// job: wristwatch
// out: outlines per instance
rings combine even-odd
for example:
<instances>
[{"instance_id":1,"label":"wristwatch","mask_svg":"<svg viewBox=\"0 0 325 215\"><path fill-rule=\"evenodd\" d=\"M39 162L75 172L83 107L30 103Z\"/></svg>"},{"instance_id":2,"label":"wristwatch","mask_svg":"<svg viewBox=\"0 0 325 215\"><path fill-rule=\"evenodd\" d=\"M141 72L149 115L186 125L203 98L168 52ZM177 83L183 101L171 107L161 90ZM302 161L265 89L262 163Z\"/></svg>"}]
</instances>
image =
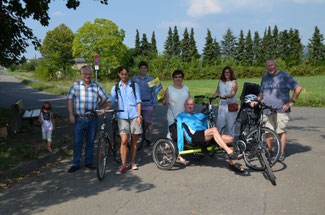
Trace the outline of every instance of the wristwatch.
<instances>
[{"instance_id":1,"label":"wristwatch","mask_svg":"<svg viewBox=\"0 0 325 215\"><path fill-rule=\"evenodd\" d=\"M295 103L295 100L291 100L291 102Z\"/></svg>"}]
</instances>

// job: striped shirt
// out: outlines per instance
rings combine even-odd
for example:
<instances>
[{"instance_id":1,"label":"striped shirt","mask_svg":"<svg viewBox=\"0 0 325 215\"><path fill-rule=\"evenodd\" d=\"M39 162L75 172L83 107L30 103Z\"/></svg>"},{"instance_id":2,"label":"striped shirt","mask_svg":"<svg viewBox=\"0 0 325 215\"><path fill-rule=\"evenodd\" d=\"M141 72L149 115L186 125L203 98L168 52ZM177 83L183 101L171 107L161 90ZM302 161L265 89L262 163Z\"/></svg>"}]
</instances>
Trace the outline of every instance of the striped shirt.
<instances>
[{"instance_id":1,"label":"striped shirt","mask_svg":"<svg viewBox=\"0 0 325 215\"><path fill-rule=\"evenodd\" d=\"M108 96L104 89L99 83L95 81L91 81L89 85L87 87L81 79L80 81L74 82L68 94L67 99L73 99L74 101L74 112L76 115L85 116L85 112L98 109L98 104L99 102L108 98Z\"/></svg>"}]
</instances>

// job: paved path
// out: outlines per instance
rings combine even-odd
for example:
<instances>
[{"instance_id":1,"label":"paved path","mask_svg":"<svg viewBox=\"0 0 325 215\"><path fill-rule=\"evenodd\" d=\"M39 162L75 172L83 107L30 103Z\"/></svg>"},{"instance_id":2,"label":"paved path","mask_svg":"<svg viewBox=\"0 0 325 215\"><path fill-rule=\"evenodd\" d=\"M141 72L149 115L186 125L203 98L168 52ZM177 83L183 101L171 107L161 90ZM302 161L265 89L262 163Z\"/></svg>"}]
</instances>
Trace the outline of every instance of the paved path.
<instances>
[{"instance_id":1,"label":"paved path","mask_svg":"<svg viewBox=\"0 0 325 215\"><path fill-rule=\"evenodd\" d=\"M265 180L261 172L256 172L248 169L245 175L237 175L227 169L223 154L217 157L206 157L199 162L191 161L188 166L177 166L170 171L164 171L157 169L151 158L151 150L147 147L138 156L139 170L127 172L127 174L117 176L112 173L117 166L113 161L103 182L98 182L95 172L84 168L72 174L66 173L71 163L70 159L64 160L49 168L38 176L29 178L16 185L8 190L0 191L0 214L116 214L120 215L135 214L176 214L198 214L202 215L223 214L272 214L276 215L281 214L325 214L325 120L325 108L293 108L292 119L289 126L287 152L287 157L284 163L277 163L274 168L278 186L272 186L269 181ZM29 89L18 83L9 83L0 81L0 96L13 97L3 86L9 87L14 86L22 90L13 90L17 93L28 92L35 94L27 98L39 101L38 96L45 100L53 96ZM166 121L165 116L166 110L164 106L159 105L155 114L154 132L156 138L166 135L165 129ZM0 106L4 105L2 100Z\"/></svg>"}]
</instances>

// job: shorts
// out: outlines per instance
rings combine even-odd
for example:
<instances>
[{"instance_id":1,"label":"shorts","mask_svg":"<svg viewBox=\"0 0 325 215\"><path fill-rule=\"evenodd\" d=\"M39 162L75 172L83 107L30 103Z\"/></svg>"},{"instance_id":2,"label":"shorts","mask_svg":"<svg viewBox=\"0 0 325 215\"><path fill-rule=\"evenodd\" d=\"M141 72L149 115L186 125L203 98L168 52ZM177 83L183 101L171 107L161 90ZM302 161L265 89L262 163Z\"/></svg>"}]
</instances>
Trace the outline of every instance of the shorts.
<instances>
[{"instance_id":1,"label":"shorts","mask_svg":"<svg viewBox=\"0 0 325 215\"><path fill-rule=\"evenodd\" d=\"M142 129L141 124L139 126L137 123L137 116L136 118L130 119L118 119L119 134L140 134L142 133Z\"/></svg>"},{"instance_id":2,"label":"shorts","mask_svg":"<svg viewBox=\"0 0 325 215\"><path fill-rule=\"evenodd\" d=\"M42 138L45 142L46 139L48 142L52 142L52 130L47 130L49 131L42 131Z\"/></svg>"},{"instance_id":3,"label":"shorts","mask_svg":"<svg viewBox=\"0 0 325 215\"><path fill-rule=\"evenodd\" d=\"M273 130L278 134L286 132L286 128L290 119L289 114L290 113L273 113L269 115L263 115L263 122L266 122L265 126Z\"/></svg>"},{"instance_id":4,"label":"shorts","mask_svg":"<svg viewBox=\"0 0 325 215\"><path fill-rule=\"evenodd\" d=\"M203 145L205 141L205 136L204 134L205 130L200 130L202 131L197 131L193 134L192 139L192 144L197 145Z\"/></svg>"},{"instance_id":5,"label":"shorts","mask_svg":"<svg viewBox=\"0 0 325 215\"><path fill-rule=\"evenodd\" d=\"M153 120L153 116L154 108L153 106L143 106L141 112L143 119L145 122L151 124Z\"/></svg>"}]
</instances>

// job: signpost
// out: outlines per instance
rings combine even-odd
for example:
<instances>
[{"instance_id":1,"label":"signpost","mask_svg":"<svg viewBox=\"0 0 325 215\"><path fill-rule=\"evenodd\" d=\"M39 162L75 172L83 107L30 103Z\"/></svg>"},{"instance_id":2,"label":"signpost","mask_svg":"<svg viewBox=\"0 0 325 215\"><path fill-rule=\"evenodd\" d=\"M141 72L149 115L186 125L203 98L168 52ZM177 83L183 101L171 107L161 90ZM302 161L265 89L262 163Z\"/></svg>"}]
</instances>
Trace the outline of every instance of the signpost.
<instances>
[{"instance_id":1,"label":"signpost","mask_svg":"<svg viewBox=\"0 0 325 215\"><path fill-rule=\"evenodd\" d=\"M96 83L97 81L97 73L99 69L99 55L97 54L95 54L94 59L95 68L96 74Z\"/></svg>"}]
</instances>

